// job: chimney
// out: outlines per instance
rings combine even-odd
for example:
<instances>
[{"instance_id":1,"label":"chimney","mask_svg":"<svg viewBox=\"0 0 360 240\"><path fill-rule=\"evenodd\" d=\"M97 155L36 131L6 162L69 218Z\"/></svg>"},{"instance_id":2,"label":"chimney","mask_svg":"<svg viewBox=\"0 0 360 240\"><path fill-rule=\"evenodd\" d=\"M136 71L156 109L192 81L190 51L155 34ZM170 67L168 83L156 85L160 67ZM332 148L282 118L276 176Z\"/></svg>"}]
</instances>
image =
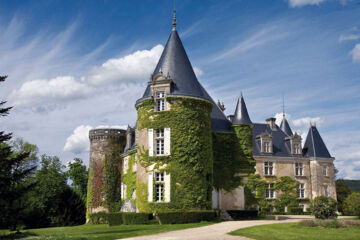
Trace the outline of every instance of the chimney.
<instances>
[{"instance_id":1,"label":"chimney","mask_svg":"<svg viewBox=\"0 0 360 240\"><path fill-rule=\"evenodd\" d=\"M268 124L271 129L275 129L276 127L276 123L275 125L276 118L272 117L267 119L266 120L267 125Z\"/></svg>"}]
</instances>

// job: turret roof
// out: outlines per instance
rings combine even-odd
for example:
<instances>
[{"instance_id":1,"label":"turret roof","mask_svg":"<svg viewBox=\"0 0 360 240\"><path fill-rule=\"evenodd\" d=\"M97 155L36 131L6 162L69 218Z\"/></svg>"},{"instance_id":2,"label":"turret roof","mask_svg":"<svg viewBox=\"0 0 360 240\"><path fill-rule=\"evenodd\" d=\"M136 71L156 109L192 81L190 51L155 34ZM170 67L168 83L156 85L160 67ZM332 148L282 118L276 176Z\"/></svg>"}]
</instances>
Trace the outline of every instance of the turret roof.
<instances>
[{"instance_id":1,"label":"turret roof","mask_svg":"<svg viewBox=\"0 0 360 240\"><path fill-rule=\"evenodd\" d=\"M331 156L316 127L317 126L311 126L308 132L308 133L303 150L303 155L309 157L332 158L331 157Z\"/></svg>"},{"instance_id":2,"label":"turret roof","mask_svg":"<svg viewBox=\"0 0 360 240\"><path fill-rule=\"evenodd\" d=\"M292 136L293 134L293 133L290 127L288 122L284 116L280 125L280 129L286 134L289 136Z\"/></svg>"},{"instance_id":3,"label":"turret roof","mask_svg":"<svg viewBox=\"0 0 360 240\"><path fill-rule=\"evenodd\" d=\"M252 123L248 114L247 108L242 94L240 94L240 98L238 98L238 99L234 115L233 122L231 123L236 124L250 124Z\"/></svg>"}]
</instances>

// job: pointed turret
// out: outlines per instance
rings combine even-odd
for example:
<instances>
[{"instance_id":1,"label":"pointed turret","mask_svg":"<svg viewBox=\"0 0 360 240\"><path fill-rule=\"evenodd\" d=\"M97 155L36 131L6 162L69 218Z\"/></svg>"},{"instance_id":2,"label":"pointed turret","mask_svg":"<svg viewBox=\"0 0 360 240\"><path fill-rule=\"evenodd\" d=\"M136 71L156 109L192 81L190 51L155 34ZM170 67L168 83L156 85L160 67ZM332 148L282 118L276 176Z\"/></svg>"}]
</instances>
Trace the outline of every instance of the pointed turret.
<instances>
[{"instance_id":1,"label":"pointed turret","mask_svg":"<svg viewBox=\"0 0 360 240\"><path fill-rule=\"evenodd\" d=\"M233 122L231 123L236 124L250 124L252 123L248 114L248 113L244 99L242 93L240 94L240 98L238 98L237 104L234 115Z\"/></svg>"},{"instance_id":2,"label":"pointed turret","mask_svg":"<svg viewBox=\"0 0 360 240\"><path fill-rule=\"evenodd\" d=\"M310 157L331 158L331 156L317 129L316 126L311 126L307 135L307 136L303 150L303 154L308 157Z\"/></svg>"},{"instance_id":3,"label":"pointed turret","mask_svg":"<svg viewBox=\"0 0 360 240\"><path fill-rule=\"evenodd\" d=\"M292 136L293 134L293 133L290 127L288 122L285 117L285 116L284 114L282 121L280 125L281 130L286 134L289 136Z\"/></svg>"},{"instance_id":4,"label":"pointed turret","mask_svg":"<svg viewBox=\"0 0 360 240\"><path fill-rule=\"evenodd\" d=\"M161 72L171 80L170 92L167 96L194 97L210 101L214 106L211 113L211 123L213 131L230 131L231 122L229 122L224 114L206 91L197 79L191 64L176 29L176 19L174 14L173 24L173 28L159 61L151 77L151 79L155 78ZM151 98L151 92L150 85L148 85L144 93L142 98L137 101L137 104L145 99Z\"/></svg>"}]
</instances>

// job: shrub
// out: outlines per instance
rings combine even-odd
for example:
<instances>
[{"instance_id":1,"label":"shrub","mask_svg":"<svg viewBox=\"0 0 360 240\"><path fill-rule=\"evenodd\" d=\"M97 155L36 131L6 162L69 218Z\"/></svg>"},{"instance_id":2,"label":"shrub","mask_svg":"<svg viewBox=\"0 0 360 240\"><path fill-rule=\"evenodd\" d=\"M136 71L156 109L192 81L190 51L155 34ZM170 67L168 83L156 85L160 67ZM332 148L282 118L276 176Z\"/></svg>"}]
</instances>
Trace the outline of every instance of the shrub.
<instances>
[{"instance_id":1,"label":"shrub","mask_svg":"<svg viewBox=\"0 0 360 240\"><path fill-rule=\"evenodd\" d=\"M302 220L301 223L303 226L308 227L314 227L318 226L314 220Z\"/></svg>"},{"instance_id":2,"label":"shrub","mask_svg":"<svg viewBox=\"0 0 360 240\"><path fill-rule=\"evenodd\" d=\"M96 212L98 213L93 213L89 215L89 223L94 224L107 224L108 222L108 213L104 212Z\"/></svg>"},{"instance_id":3,"label":"shrub","mask_svg":"<svg viewBox=\"0 0 360 240\"><path fill-rule=\"evenodd\" d=\"M329 197L323 196L318 196L320 197L316 197L311 203L310 209L312 214L313 215L318 219L327 219L333 217L337 217L336 211L337 209L337 202L333 199Z\"/></svg>"},{"instance_id":4,"label":"shrub","mask_svg":"<svg viewBox=\"0 0 360 240\"><path fill-rule=\"evenodd\" d=\"M127 225L140 224L147 224L152 218L152 214L150 213L128 213L123 212L119 213L112 213L108 214L108 222L110 226L120 225L123 224Z\"/></svg>"},{"instance_id":5,"label":"shrub","mask_svg":"<svg viewBox=\"0 0 360 240\"><path fill-rule=\"evenodd\" d=\"M288 212L289 214L298 215L303 215L304 213L302 208L298 207L290 207L288 208Z\"/></svg>"},{"instance_id":6,"label":"shrub","mask_svg":"<svg viewBox=\"0 0 360 240\"><path fill-rule=\"evenodd\" d=\"M258 216L258 211L256 210L228 210L227 213L233 218L231 219L237 220L253 218L257 218Z\"/></svg>"},{"instance_id":7,"label":"shrub","mask_svg":"<svg viewBox=\"0 0 360 240\"><path fill-rule=\"evenodd\" d=\"M352 192L343 202L343 211L345 215L359 216L360 218L360 193L356 192Z\"/></svg>"},{"instance_id":8,"label":"shrub","mask_svg":"<svg viewBox=\"0 0 360 240\"><path fill-rule=\"evenodd\" d=\"M161 212L156 214L161 224L171 224L188 223L192 223L204 221L214 221L218 219L218 214L216 211L208 210L204 210L202 211L189 211L185 212L181 211L177 211Z\"/></svg>"}]
</instances>

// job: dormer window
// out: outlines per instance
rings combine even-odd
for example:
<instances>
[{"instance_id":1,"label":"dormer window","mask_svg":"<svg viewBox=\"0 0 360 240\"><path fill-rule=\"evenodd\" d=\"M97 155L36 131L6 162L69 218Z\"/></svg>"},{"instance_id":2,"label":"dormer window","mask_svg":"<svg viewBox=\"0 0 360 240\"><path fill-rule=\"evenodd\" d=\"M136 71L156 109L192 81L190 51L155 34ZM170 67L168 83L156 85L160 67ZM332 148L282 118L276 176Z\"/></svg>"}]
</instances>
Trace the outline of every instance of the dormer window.
<instances>
[{"instance_id":1,"label":"dormer window","mask_svg":"<svg viewBox=\"0 0 360 240\"><path fill-rule=\"evenodd\" d=\"M156 95L156 107L157 111L165 111L165 92L157 92Z\"/></svg>"},{"instance_id":2,"label":"dormer window","mask_svg":"<svg viewBox=\"0 0 360 240\"><path fill-rule=\"evenodd\" d=\"M261 140L261 152L264 153L272 153L273 151L272 141L272 137L271 134L266 131L265 133L260 136Z\"/></svg>"},{"instance_id":3,"label":"dormer window","mask_svg":"<svg viewBox=\"0 0 360 240\"><path fill-rule=\"evenodd\" d=\"M296 154L300 154L301 153L300 148L300 144L298 143L294 143L294 153Z\"/></svg>"},{"instance_id":4,"label":"dormer window","mask_svg":"<svg viewBox=\"0 0 360 240\"><path fill-rule=\"evenodd\" d=\"M294 135L290 137L291 150L291 154L298 155L302 154L301 141L301 136L299 136L295 131L295 134Z\"/></svg>"}]
</instances>

